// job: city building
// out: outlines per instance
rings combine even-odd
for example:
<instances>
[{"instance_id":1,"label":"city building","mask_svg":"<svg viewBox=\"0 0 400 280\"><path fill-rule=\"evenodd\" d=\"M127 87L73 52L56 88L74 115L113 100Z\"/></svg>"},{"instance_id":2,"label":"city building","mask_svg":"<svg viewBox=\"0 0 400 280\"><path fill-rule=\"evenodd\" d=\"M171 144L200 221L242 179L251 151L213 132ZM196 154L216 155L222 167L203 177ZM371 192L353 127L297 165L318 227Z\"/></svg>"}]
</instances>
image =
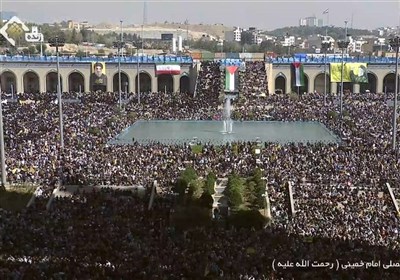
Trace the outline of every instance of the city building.
<instances>
[{"instance_id":1,"label":"city building","mask_svg":"<svg viewBox=\"0 0 400 280\"><path fill-rule=\"evenodd\" d=\"M241 42L242 38L242 34L243 32L247 32L251 33L252 36L250 44L261 44L263 40L263 39L260 35L260 31L256 29L258 28L253 27L249 27L249 29L243 29L239 27L234 27L236 28L232 31L225 31L224 33L225 37L225 41L230 42Z\"/></svg>"},{"instance_id":2,"label":"city building","mask_svg":"<svg viewBox=\"0 0 400 280\"><path fill-rule=\"evenodd\" d=\"M364 45L368 44L368 40L366 40L362 38L356 39L351 36L348 36L349 45L348 46L348 52L350 53L354 53L361 54L365 53L364 46ZM337 46L334 47L336 47L338 52L339 52L339 50Z\"/></svg>"},{"instance_id":3,"label":"city building","mask_svg":"<svg viewBox=\"0 0 400 280\"><path fill-rule=\"evenodd\" d=\"M299 20L299 26L314 27L322 27L323 25L323 19L319 19L314 16L310 17L302 18Z\"/></svg>"},{"instance_id":4,"label":"city building","mask_svg":"<svg viewBox=\"0 0 400 280\"><path fill-rule=\"evenodd\" d=\"M295 46L296 39L295 36L285 36L283 41L281 43L282 46L287 47L291 46Z\"/></svg>"},{"instance_id":5,"label":"city building","mask_svg":"<svg viewBox=\"0 0 400 280\"><path fill-rule=\"evenodd\" d=\"M261 44L263 40L262 39L259 35L260 35L260 31L258 30L254 27L250 27L248 31L251 32L252 36L252 44L257 44L257 45Z\"/></svg>"},{"instance_id":6,"label":"city building","mask_svg":"<svg viewBox=\"0 0 400 280\"><path fill-rule=\"evenodd\" d=\"M244 30L239 27L235 27L237 28L233 31L234 39L234 41L240 42L241 40L241 35L243 31Z\"/></svg>"},{"instance_id":7,"label":"city building","mask_svg":"<svg viewBox=\"0 0 400 280\"><path fill-rule=\"evenodd\" d=\"M234 32L232 31L225 31L224 34L224 41L229 42L233 42L234 40Z\"/></svg>"},{"instance_id":8,"label":"city building","mask_svg":"<svg viewBox=\"0 0 400 280\"><path fill-rule=\"evenodd\" d=\"M90 27L88 22L87 21L79 22L75 22L71 20L69 20L68 23L68 29L76 29L78 31L82 29L88 28Z\"/></svg>"}]
</instances>

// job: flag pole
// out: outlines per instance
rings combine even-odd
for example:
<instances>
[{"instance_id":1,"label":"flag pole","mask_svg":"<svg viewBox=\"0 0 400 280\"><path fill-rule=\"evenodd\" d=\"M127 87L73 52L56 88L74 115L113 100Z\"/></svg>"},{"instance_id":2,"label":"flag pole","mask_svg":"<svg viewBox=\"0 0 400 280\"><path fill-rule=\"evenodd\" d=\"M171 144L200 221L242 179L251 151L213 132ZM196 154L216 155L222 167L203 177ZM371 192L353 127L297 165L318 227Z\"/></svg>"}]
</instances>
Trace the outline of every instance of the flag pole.
<instances>
[{"instance_id":1,"label":"flag pole","mask_svg":"<svg viewBox=\"0 0 400 280\"><path fill-rule=\"evenodd\" d=\"M327 37L328 30L329 24L329 8L327 9L323 12L324 15L325 13L327 18L326 23L326 31L325 29L326 33L325 36Z\"/></svg>"},{"instance_id":2,"label":"flag pole","mask_svg":"<svg viewBox=\"0 0 400 280\"><path fill-rule=\"evenodd\" d=\"M329 11L328 9L327 16L327 26L329 26Z\"/></svg>"}]
</instances>

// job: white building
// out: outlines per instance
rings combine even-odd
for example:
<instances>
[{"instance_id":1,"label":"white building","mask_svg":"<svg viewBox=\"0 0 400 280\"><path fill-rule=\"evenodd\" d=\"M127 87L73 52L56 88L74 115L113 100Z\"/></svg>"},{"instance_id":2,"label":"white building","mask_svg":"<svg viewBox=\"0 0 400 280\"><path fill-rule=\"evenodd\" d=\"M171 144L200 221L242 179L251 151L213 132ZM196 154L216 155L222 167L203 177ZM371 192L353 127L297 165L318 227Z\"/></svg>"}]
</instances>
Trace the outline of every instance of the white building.
<instances>
[{"instance_id":1,"label":"white building","mask_svg":"<svg viewBox=\"0 0 400 280\"><path fill-rule=\"evenodd\" d=\"M293 36L285 36L284 41L281 42L282 46L288 47L289 46L294 46L295 44L295 37Z\"/></svg>"},{"instance_id":2,"label":"white building","mask_svg":"<svg viewBox=\"0 0 400 280\"><path fill-rule=\"evenodd\" d=\"M252 44L257 44L257 45L261 44L262 40L263 41L260 35L260 31L258 30L254 27L250 27L248 31L251 32L252 36Z\"/></svg>"},{"instance_id":3,"label":"white building","mask_svg":"<svg viewBox=\"0 0 400 280\"><path fill-rule=\"evenodd\" d=\"M79 22L75 22L71 20L69 20L68 23L68 29L76 29L78 31L82 29L89 28L89 23L87 21Z\"/></svg>"},{"instance_id":4,"label":"white building","mask_svg":"<svg viewBox=\"0 0 400 280\"><path fill-rule=\"evenodd\" d=\"M368 42L362 39L362 38L357 40L352 38L353 37L349 36L349 44L348 51L356 53L358 53L362 54L363 52L362 46Z\"/></svg>"},{"instance_id":5,"label":"white building","mask_svg":"<svg viewBox=\"0 0 400 280\"><path fill-rule=\"evenodd\" d=\"M240 42L241 40L241 36L243 29L239 28L241 27L236 27L236 28L233 32L234 37L234 41Z\"/></svg>"},{"instance_id":6,"label":"white building","mask_svg":"<svg viewBox=\"0 0 400 280\"><path fill-rule=\"evenodd\" d=\"M314 16L310 17L302 18L299 20L299 26L303 26L314 27L312 26L318 27L322 27L323 25L323 20L321 19L319 19Z\"/></svg>"}]
</instances>

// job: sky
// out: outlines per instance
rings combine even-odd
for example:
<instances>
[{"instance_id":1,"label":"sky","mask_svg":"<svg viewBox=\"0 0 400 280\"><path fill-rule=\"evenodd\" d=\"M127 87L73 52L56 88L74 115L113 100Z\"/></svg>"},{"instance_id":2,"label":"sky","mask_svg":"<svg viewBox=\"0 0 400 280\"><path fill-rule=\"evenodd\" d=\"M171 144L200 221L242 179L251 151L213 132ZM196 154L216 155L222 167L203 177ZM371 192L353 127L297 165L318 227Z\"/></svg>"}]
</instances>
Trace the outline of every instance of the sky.
<instances>
[{"instance_id":1,"label":"sky","mask_svg":"<svg viewBox=\"0 0 400 280\"><path fill-rule=\"evenodd\" d=\"M158 1L147 0L147 23L170 21L168 22L184 22L187 18L190 23L199 23L208 24L221 23L227 26L239 26L243 28L254 27L264 30L271 30L286 26L298 26L300 18L312 16L328 21L328 16L322 14L324 10L329 9L329 25L344 26L346 19L354 28L367 29L374 29L378 27L393 26L398 26L400 19L400 0L389 1L381 0L374 1L366 0L362 1L350 0L325 1L319 0L300 1L296 0L288 1L276 0L264 1L260 0L240 1L231 0L213 1L209 0L197 1L192 0ZM99 0L0 0L0 10L16 12L21 20L29 22L44 23L59 22L63 20L87 21L91 24L106 22L118 24L121 20L126 24L141 24L143 20L143 11L144 1L126 0L105 1Z\"/></svg>"}]
</instances>

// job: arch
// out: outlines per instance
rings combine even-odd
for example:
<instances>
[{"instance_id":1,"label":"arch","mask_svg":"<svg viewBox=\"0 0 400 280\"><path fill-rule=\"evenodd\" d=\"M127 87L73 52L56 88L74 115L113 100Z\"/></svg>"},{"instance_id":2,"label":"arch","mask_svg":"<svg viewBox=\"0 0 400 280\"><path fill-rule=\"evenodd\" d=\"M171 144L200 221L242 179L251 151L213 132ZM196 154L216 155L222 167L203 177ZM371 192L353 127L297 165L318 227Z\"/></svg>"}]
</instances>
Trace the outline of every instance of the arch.
<instances>
[{"instance_id":1,"label":"arch","mask_svg":"<svg viewBox=\"0 0 400 280\"><path fill-rule=\"evenodd\" d=\"M160 74L162 75L158 75L158 92L162 92L167 91L165 92L170 93L174 91L173 84L173 76L169 74Z\"/></svg>"},{"instance_id":2,"label":"arch","mask_svg":"<svg viewBox=\"0 0 400 280\"><path fill-rule=\"evenodd\" d=\"M317 74L314 79L314 90L319 93L324 93L325 81L324 72ZM330 88L330 76L327 72L326 74L326 92L329 93L330 93L331 89Z\"/></svg>"},{"instance_id":3,"label":"arch","mask_svg":"<svg viewBox=\"0 0 400 280\"><path fill-rule=\"evenodd\" d=\"M140 91L141 93L148 92L152 92L152 79L150 74L144 71L141 71L140 74ZM137 93L138 91L138 75L136 75L135 82L135 86Z\"/></svg>"},{"instance_id":4,"label":"arch","mask_svg":"<svg viewBox=\"0 0 400 280\"><path fill-rule=\"evenodd\" d=\"M121 92L129 92L129 78L127 74L125 72L121 71ZM115 92L119 92L119 86L118 82L119 78L119 74L118 72L114 74L113 79L113 91Z\"/></svg>"},{"instance_id":5,"label":"arch","mask_svg":"<svg viewBox=\"0 0 400 280\"><path fill-rule=\"evenodd\" d=\"M376 93L377 91L377 77L374 73L370 72L367 73L368 77L368 83L361 83L360 86L360 93L364 93L368 90L372 93Z\"/></svg>"},{"instance_id":6,"label":"arch","mask_svg":"<svg viewBox=\"0 0 400 280\"><path fill-rule=\"evenodd\" d=\"M388 74L384 76L383 81L383 87L382 92L393 93L395 90L395 74L393 73L388 73ZM399 79L399 86L400 84L400 76Z\"/></svg>"},{"instance_id":7,"label":"arch","mask_svg":"<svg viewBox=\"0 0 400 280\"><path fill-rule=\"evenodd\" d=\"M17 78L14 72L10 71L11 70L7 70L3 72L2 71L0 79L1 85L1 91L9 94L14 93L16 93L18 88L17 87Z\"/></svg>"},{"instance_id":8,"label":"arch","mask_svg":"<svg viewBox=\"0 0 400 280\"><path fill-rule=\"evenodd\" d=\"M70 73L68 79L68 84L70 93L71 92L85 92L85 83L84 76L81 72L77 71L73 71L75 72Z\"/></svg>"},{"instance_id":9,"label":"arch","mask_svg":"<svg viewBox=\"0 0 400 280\"><path fill-rule=\"evenodd\" d=\"M27 93L39 93L40 91L40 81L39 76L35 71L29 70L25 72L23 76L23 82L24 92Z\"/></svg>"},{"instance_id":10,"label":"arch","mask_svg":"<svg viewBox=\"0 0 400 280\"><path fill-rule=\"evenodd\" d=\"M57 91L58 79L57 72L53 71L46 73L46 91L49 92L56 93ZM61 85L60 83L61 92L63 92L63 89L62 84L63 84L62 80L62 76L60 74Z\"/></svg>"},{"instance_id":11,"label":"arch","mask_svg":"<svg viewBox=\"0 0 400 280\"><path fill-rule=\"evenodd\" d=\"M286 76L282 73L280 73L276 76L275 81L275 93L281 93L285 94L286 92Z\"/></svg>"},{"instance_id":12,"label":"arch","mask_svg":"<svg viewBox=\"0 0 400 280\"><path fill-rule=\"evenodd\" d=\"M186 75L184 75L180 77L180 83L179 90L180 88L180 93L189 93L190 91L190 80L188 76Z\"/></svg>"},{"instance_id":13,"label":"arch","mask_svg":"<svg viewBox=\"0 0 400 280\"><path fill-rule=\"evenodd\" d=\"M302 86L299 88L298 89L295 85L295 78L292 74L291 81L292 86L293 84L292 91L297 93L297 92L301 93L299 94L308 93L309 85L309 79L308 75L304 73L304 86Z\"/></svg>"}]
</instances>

